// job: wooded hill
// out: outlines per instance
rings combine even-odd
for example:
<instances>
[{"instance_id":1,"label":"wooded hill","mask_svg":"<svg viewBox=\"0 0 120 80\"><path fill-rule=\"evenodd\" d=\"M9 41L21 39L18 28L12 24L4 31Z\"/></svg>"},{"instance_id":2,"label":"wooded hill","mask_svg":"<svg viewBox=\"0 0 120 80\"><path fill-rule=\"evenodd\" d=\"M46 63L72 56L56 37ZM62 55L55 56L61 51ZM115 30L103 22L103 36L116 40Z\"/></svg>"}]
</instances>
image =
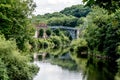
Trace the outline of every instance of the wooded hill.
<instances>
[{"instance_id":1,"label":"wooded hill","mask_svg":"<svg viewBox=\"0 0 120 80\"><path fill-rule=\"evenodd\" d=\"M49 13L47 13L43 15L39 15L35 16L32 18L32 22L36 24L41 23L45 23L50 26L67 26L74 27L79 26L79 24L83 23L81 21L81 17L86 17L86 15L92 10L88 7L84 7L84 5L73 5L73 6L65 8L65 9L59 12Z\"/></svg>"}]
</instances>

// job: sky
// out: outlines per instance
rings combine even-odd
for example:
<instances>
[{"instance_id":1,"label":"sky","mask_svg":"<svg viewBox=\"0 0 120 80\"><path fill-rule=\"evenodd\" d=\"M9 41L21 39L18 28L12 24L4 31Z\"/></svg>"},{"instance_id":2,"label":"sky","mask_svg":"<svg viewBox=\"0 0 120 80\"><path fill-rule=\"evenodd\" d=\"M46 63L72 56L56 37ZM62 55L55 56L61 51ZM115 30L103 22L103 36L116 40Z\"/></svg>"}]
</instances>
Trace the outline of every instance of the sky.
<instances>
[{"instance_id":1,"label":"sky","mask_svg":"<svg viewBox=\"0 0 120 80\"><path fill-rule=\"evenodd\" d=\"M62 10L66 7L70 7L70 6L78 4L82 4L82 0L34 0L35 4L36 2L37 7L36 7L34 12L32 13L36 15L41 14L42 15L46 13L50 13L57 12Z\"/></svg>"}]
</instances>

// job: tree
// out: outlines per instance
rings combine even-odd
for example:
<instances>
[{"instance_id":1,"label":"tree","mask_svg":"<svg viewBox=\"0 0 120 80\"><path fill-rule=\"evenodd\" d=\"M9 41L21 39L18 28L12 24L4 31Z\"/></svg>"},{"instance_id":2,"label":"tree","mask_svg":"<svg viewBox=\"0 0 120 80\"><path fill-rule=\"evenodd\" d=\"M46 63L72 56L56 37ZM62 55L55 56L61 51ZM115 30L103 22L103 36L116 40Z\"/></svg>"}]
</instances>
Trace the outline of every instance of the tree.
<instances>
[{"instance_id":1,"label":"tree","mask_svg":"<svg viewBox=\"0 0 120 80\"><path fill-rule=\"evenodd\" d=\"M53 47L60 47L62 44L62 42L59 36L52 36L50 37L55 46Z\"/></svg>"},{"instance_id":2,"label":"tree","mask_svg":"<svg viewBox=\"0 0 120 80\"><path fill-rule=\"evenodd\" d=\"M57 12L55 12L51 14L50 13L46 13L44 16L47 18L50 18L55 17L60 18L66 16L64 14Z\"/></svg>"},{"instance_id":3,"label":"tree","mask_svg":"<svg viewBox=\"0 0 120 80\"><path fill-rule=\"evenodd\" d=\"M66 16L64 14L57 12L55 12L51 14L49 13L45 13L47 14L34 16L32 18L32 23L36 24L35 23L37 24L38 23L47 23L47 20L51 19L51 20L55 18L60 18ZM48 23L49 25L49 22Z\"/></svg>"},{"instance_id":4,"label":"tree","mask_svg":"<svg viewBox=\"0 0 120 80\"><path fill-rule=\"evenodd\" d=\"M63 16L65 17L61 17L59 18L55 17L48 19L48 23L47 21L48 25L53 26L64 26L75 27L77 24L77 20L79 19L73 16Z\"/></svg>"},{"instance_id":5,"label":"tree","mask_svg":"<svg viewBox=\"0 0 120 80\"><path fill-rule=\"evenodd\" d=\"M67 16L69 17L65 17L64 20L63 26L75 27L77 24L77 20L79 19L73 16Z\"/></svg>"},{"instance_id":6,"label":"tree","mask_svg":"<svg viewBox=\"0 0 120 80\"><path fill-rule=\"evenodd\" d=\"M55 35L60 36L60 29L55 29L53 32Z\"/></svg>"},{"instance_id":7,"label":"tree","mask_svg":"<svg viewBox=\"0 0 120 80\"><path fill-rule=\"evenodd\" d=\"M7 69L5 65L5 63L3 63L3 62L0 57L0 79L3 80L8 80L9 78L7 73Z\"/></svg>"},{"instance_id":8,"label":"tree","mask_svg":"<svg viewBox=\"0 0 120 80\"><path fill-rule=\"evenodd\" d=\"M1 72L0 77L0 79L5 80L24 80L22 79L27 80L31 80L35 74L36 74L38 70L37 67L33 66L32 64L28 64L29 62L27 57L22 55L17 48L16 43L15 41L5 40L7 39L3 38L5 37L0 35L0 74Z\"/></svg>"},{"instance_id":9,"label":"tree","mask_svg":"<svg viewBox=\"0 0 120 80\"><path fill-rule=\"evenodd\" d=\"M0 3L0 33L4 34L6 39L8 39L12 38L16 40L18 48L21 50L23 50L23 48L24 42L29 41L29 40L33 34L31 34L33 30L33 28L31 27L29 18L28 18L31 14L34 9L35 6L32 0L1 0Z\"/></svg>"},{"instance_id":10,"label":"tree","mask_svg":"<svg viewBox=\"0 0 120 80\"><path fill-rule=\"evenodd\" d=\"M91 7L95 5L97 5L108 10L110 13L113 12L115 12L115 10L120 8L120 1L118 0L83 0L84 3L86 3L86 6L91 6Z\"/></svg>"},{"instance_id":11,"label":"tree","mask_svg":"<svg viewBox=\"0 0 120 80\"><path fill-rule=\"evenodd\" d=\"M97 8L99 7L95 8L94 7L93 12L90 13L87 17L87 23L88 23L86 31L86 39L88 43L88 46L91 51L91 53L99 54L108 56L112 57L116 59L118 56L116 49L117 49L119 42L120 37L119 30L120 30L119 27L119 21L120 17L119 10L116 12L114 13L116 14L108 15L108 12L105 10L101 8Z\"/></svg>"},{"instance_id":12,"label":"tree","mask_svg":"<svg viewBox=\"0 0 120 80\"><path fill-rule=\"evenodd\" d=\"M84 7L84 5L73 5L75 6L65 8L64 10L60 11L60 13L67 15L71 15L79 18L82 17L86 17L86 15L92 10L88 7Z\"/></svg>"},{"instance_id":13,"label":"tree","mask_svg":"<svg viewBox=\"0 0 120 80\"><path fill-rule=\"evenodd\" d=\"M77 23L78 19L81 17L86 17L86 15L92 10L88 7L84 7L84 5L74 5L74 6L66 8L63 10L59 12L49 13L47 13L43 15L39 15L35 16L32 18L32 22L34 23L38 22L36 23L43 22L50 26L66 26L73 27L78 26Z\"/></svg>"},{"instance_id":14,"label":"tree","mask_svg":"<svg viewBox=\"0 0 120 80\"><path fill-rule=\"evenodd\" d=\"M48 23L47 21L48 25L53 26L59 26L63 25L64 21L63 18L51 17L53 18L48 19Z\"/></svg>"}]
</instances>

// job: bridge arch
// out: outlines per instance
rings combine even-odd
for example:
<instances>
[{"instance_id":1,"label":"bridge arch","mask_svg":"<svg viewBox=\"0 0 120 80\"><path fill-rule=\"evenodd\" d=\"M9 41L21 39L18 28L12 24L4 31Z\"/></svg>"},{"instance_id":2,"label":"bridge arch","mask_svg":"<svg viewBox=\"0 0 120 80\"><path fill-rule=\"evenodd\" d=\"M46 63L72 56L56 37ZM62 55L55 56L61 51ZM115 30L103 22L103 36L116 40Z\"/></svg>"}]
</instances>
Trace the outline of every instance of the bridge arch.
<instances>
[{"instance_id":1,"label":"bridge arch","mask_svg":"<svg viewBox=\"0 0 120 80\"><path fill-rule=\"evenodd\" d=\"M77 39L79 36L79 32L80 30L76 28L69 27L65 26L48 26L51 30L60 29L67 30L65 31L69 32L72 38L73 39Z\"/></svg>"}]
</instances>

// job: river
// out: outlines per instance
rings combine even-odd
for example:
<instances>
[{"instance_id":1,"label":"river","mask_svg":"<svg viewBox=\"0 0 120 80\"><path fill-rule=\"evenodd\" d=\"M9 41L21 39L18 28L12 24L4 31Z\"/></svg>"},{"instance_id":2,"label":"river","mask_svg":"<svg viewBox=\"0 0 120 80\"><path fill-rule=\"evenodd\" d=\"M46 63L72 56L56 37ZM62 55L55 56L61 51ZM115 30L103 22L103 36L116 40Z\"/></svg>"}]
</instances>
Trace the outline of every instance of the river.
<instances>
[{"instance_id":1,"label":"river","mask_svg":"<svg viewBox=\"0 0 120 80\"><path fill-rule=\"evenodd\" d=\"M35 61L37 62L33 62L38 65L39 68L40 66L40 71L38 73L35 77L34 80L83 80L83 76L81 72L66 70L68 69L63 69L63 68L57 65L52 65L51 63L47 63L40 61Z\"/></svg>"},{"instance_id":2,"label":"river","mask_svg":"<svg viewBox=\"0 0 120 80\"><path fill-rule=\"evenodd\" d=\"M111 61L107 60L102 60L98 58L94 57L88 57L80 55L78 54L80 53L71 53L70 54L69 49L65 49L57 50L59 49L54 50L50 49L51 50L43 50L38 53L36 53L34 56L35 60L34 62L40 69L36 76L35 76L33 80L120 80L120 73L118 71L116 62ZM39 55L37 56L35 56L35 55ZM43 54L43 58L42 56ZM58 54L60 55L57 55Z\"/></svg>"}]
</instances>

